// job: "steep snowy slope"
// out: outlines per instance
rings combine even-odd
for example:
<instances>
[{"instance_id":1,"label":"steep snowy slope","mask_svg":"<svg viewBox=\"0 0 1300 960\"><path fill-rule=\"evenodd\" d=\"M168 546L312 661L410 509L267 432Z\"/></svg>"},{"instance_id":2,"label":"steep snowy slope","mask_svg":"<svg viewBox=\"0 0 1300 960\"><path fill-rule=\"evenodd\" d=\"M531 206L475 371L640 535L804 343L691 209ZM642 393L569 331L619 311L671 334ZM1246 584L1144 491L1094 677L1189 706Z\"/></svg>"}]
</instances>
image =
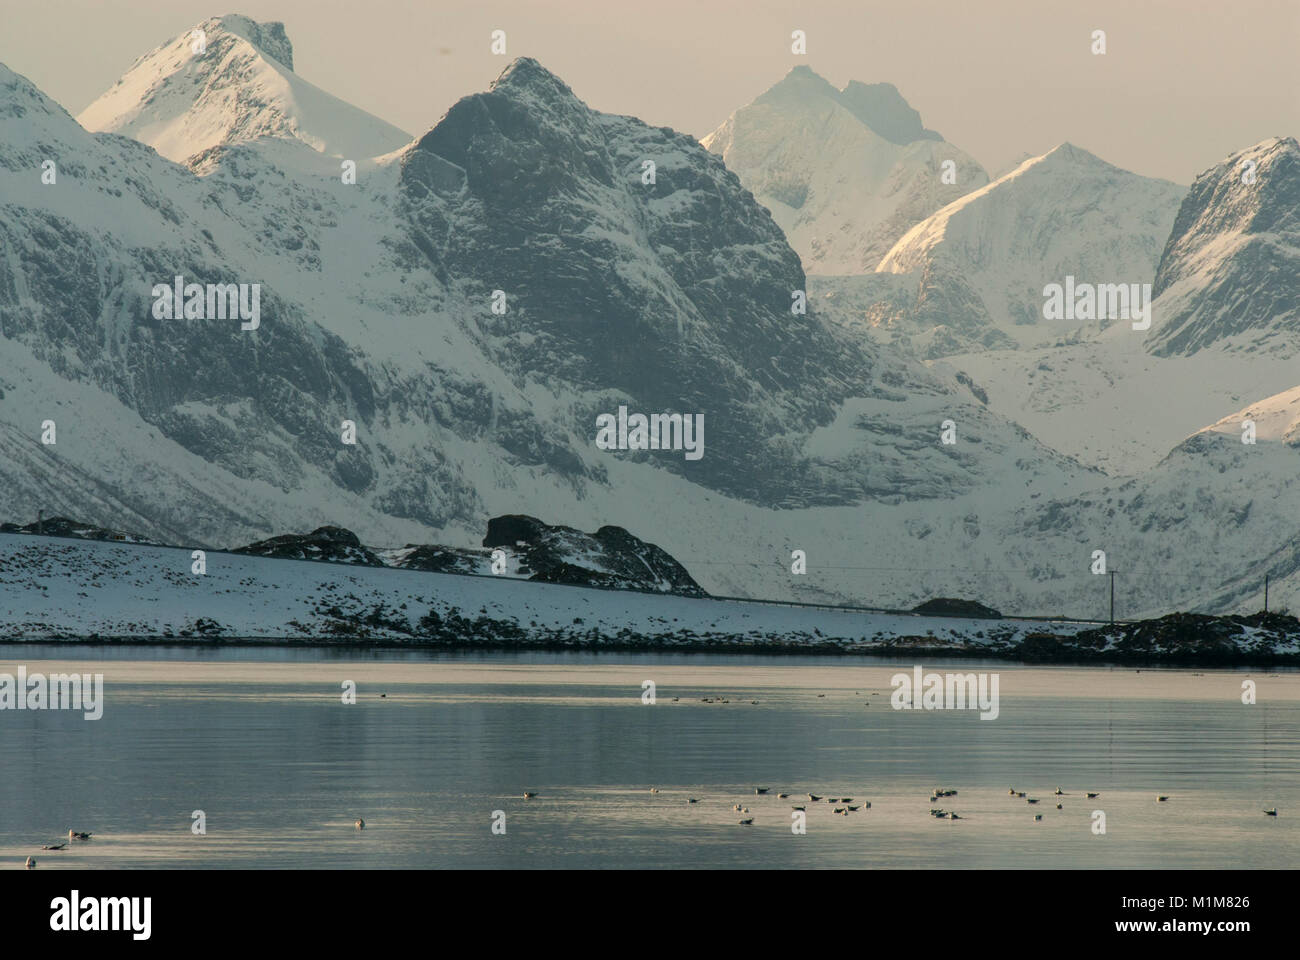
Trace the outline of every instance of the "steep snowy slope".
<instances>
[{"instance_id":1,"label":"steep snowy slope","mask_svg":"<svg viewBox=\"0 0 1300 960\"><path fill-rule=\"evenodd\" d=\"M1044 320L1044 287L1051 283L1064 284L1068 275L1090 284L1150 283L1184 189L1175 184L1127 173L1068 143L1028 161L1004 177L951 203L908 231L879 263L879 272L911 275L916 294L890 314L890 325L906 332L925 355L934 357L984 348L1045 345L1060 340L1093 336L1115 320Z\"/></svg>"},{"instance_id":2,"label":"steep snowy slope","mask_svg":"<svg viewBox=\"0 0 1300 960\"><path fill-rule=\"evenodd\" d=\"M265 136L295 139L324 154L358 161L390 152L409 142L412 137L397 128L334 97L294 74L292 46L281 22L259 23L238 14L209 19L140 58L111 89L83 110L77 119L88 131L121 133L154 147L162 155L181 164L214 146L244 142Z\"/></svg>"},{"instance_id":3,"label":"steep snowy slope","mask_svg":"<svg viewBox=\"0 0 1300 960\"><path fill-rule=\"evenodd\" d=\"M1154 293L1158 297L1148 349L1158 356L1188 356L1214 346L1219 353L1240 352L1254 357L1295 355L1300 346L1300 145L1295 138L1272 138L1234 154L1196 178L1180 209L1156 273Z\"/></svg>"},{"instance_id":4,"label":"steep snowy slope","mask_svg":"<svg viewBox=\"0 0 1300 960\"><path fill-rule=\"evenodd\" d=\"M973 159L921 125L920 118L891 85L851 83L841 92L806 67L795 67L782 81L731 117L701 142L720 156L773 215L811 274L853 274L871 271L896 240L913 225L947 203L988 182L987 174ZM955 163L956 184L942 183L943 162Z\"/></svg>"},{"instance_id":5,"label":"steep snowy slope","mask_svg":"<svg viewBox=\"0 0 1300 960\"><path fill-rule=\"evenodd\" d=\"M1139 478L1101 488L1091 494L1022 511L1019 525L1023 546L1013 551L1024 558L1074 549L1085 566L1092 549L1106 550L1108 567L1118 570L1117 590L1121 616L1157 609L1162 598L1182 596L1190 608L1206 612L1253 612L1261 607L1264 576L1271 576L1270 603L1273 610L1300 604L1300 454L1300 387L1253 404L1194 433L1170 452L1156 468ZM1243 443L1242 422L1248 418L1256 422L1256 443Z\"/></svg>"}]
</instances>

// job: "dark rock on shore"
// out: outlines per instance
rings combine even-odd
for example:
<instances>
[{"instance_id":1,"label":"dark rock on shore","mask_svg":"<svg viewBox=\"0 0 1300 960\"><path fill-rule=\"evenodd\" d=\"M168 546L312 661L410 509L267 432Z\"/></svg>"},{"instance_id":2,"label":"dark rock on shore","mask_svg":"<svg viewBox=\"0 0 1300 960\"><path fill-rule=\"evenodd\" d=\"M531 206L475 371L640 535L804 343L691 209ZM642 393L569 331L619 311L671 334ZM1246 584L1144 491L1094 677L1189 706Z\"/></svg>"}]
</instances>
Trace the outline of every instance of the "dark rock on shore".
<instances>
[{"instance_id":1,"label":"dark rock on shore","mask_svg":"<svg viewBox=\"0 0 1300 960\"><path fill-rule=\"evenodd\" d=\"M121 532L74 520L67 517L59 516L23 525L8 523L0 524L0 533L39 535L51 537L64 537L91 540L124 542L151 545L164 545L159 541L140 535Z\"/></svg>"},{"instance_id":2,"label":"dark rock on shore","mask_svg":"<svg viewBox=\"0 0 1300 960\"><path fill-rule=\"evenodd\" d=\"M521 570L531 572L530 579L544 582L675 594L680 596L703 597L707 595L680 563L659 547L641 540L621 527L604 526L593 534L587 534L570 527L549 525L533 517L522 515L508 515L491 519L482 545L487 549L503 548L521 558Z\"/></svg>"},{"instance_id":3,"label":"dark rock on shore","mask_svg":"<svg viewBox=\"0 0 1300 960\"><path fill-rule=\"evenodd\" d=\"M1279 613L1224 616L1187 613L1173 613L1157 619L1107 625L1068 636L1058 636L1044 633L1027 635L1014 649L1015 654L1025 660L1064 662L1106 661L1214 665L1294 660L1296 654L1287 652L1300 636L1300 619Z\"/></svg>"},{"instance_id":4,"label":"dark rock on shore","mask_svg":"<svg viewBox=\"0 0 1300 960\"><path fill-rule=\"evenodd\" d=\"M930 615L998 619L1002 618L1002 614L997 610L973 600L940 597L928 600L912 608L912 612Z\"/></svg>"},{"instance_id":5,"label":"dark rock on shore","mask_svg":"<svg viewBox=\"0 0 1300 960\"><path fill-rule=\"evenodd\" d=\"M397 568L439 573L480 574L487 561L485 555L478 551L466 550L435 545L421 545L407 544L408 553L392 563Z\"/></svg>"},{"instance_id":6,"label":"dark rock on shore","mask_svg":"<svg viewBox=\"0 0 1300 960\"><path fill-rule=\"evenodd\" d=\"M354 564L369 566L386 566L374 552L360 544L358 537L350 531L337 526L323 526L305 535L290 534L259 541L244 547L235 549L234 553L282 559L293 559Z\"/></svg>"}]
</instances>

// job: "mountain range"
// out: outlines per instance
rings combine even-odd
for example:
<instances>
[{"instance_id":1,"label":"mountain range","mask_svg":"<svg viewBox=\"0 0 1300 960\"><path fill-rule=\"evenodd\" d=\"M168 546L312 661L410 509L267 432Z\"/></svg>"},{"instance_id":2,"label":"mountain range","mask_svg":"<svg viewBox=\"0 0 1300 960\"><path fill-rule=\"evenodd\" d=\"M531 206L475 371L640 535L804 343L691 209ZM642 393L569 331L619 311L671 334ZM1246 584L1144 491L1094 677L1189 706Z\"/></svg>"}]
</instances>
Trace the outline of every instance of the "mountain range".
<instances>
[{"instance_id":1,"label":"mountain range","mask_svg":"<svg viewBox=\"0 0 1300 960\"><path fill-rule=\"evenodd\" d=\"M412 138L299 80L284 27L229 16L203 22L203 53L186 30L148 54L76 120L24 78L0 67L0 515L26 523L40 509L165 541L227 546L329 525L352 529L366 544L478 544L486 518L526 513L581 530L614 524L663 546L710 593L906 605L935 596L974 596L1007 612L1101 614L1105 581L1088 571L1093 549L1105 549L1123 570L1122 616L1189 606L1213 612L1254 609L1257 580L1270 571L1278 600L1297 599L1295 430L1271 427L1245 446L1222 427L1257 406L1281 424L1297 377L1272 353L1295 329L1297 143L1267 140L1197 178L1190 191L1123 171L1067 144L989 183L981 167L933 133L889 85L834 87L800 68L700 143L680 133L593 110L535 59L510 62L489 90L460 99L424 134ZM1042 285L1069 274L1102 282L1154 282L1153 328L1144 336L1119 323L1050 328L1041 319ZM672 450L602 451L593 444L596 417L625 407L646 414L703 414L705 455L695 462ZM187 282L260 284L261 325L244 331L237 320L156 318L152 290L180 275ZM1210 370L1221 357L1230 365L1201 402L1165 416L1141 376ZM1110 370L1124 367L1136 406L1099 414ZM951 195L935 172L947 158L959 173ZM1257 161L1253 184L1232 179L1242 157ZM1067 427L1087 399L1092 433ZM808 575L790 572L795 550L807 553ZM1149 452L1139 468L1118 463L1137 448ZM1031 370L1047 383L1035 413ZM46 420L57 424L57 443L41 443Z\"/></svg>"}]
</instances>

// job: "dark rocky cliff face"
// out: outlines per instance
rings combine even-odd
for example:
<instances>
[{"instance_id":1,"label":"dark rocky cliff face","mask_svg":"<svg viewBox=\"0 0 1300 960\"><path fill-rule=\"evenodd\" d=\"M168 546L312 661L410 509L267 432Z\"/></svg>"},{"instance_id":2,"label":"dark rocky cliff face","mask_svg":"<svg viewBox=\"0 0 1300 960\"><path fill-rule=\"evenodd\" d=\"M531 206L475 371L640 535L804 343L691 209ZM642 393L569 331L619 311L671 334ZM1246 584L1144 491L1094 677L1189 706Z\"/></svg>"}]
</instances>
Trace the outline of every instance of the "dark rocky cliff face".
<instances>
[{"instance_id":1,"label":"dark rocky cliff face","mask_svg":"<svg viewBox=\"0 0 1300 960\"><path fill-rule=\"evenodd\" d=\"M1152 296L1168 295L1156 302L1153 332L1146 347L1157 356L1186 356L1232 337L1232 349L1293 352L1300 347L1300 146L1294 138L1276 138L1235 154L1196 178L1181 207L1155 277ZM1254 183L1243 182L1248 164L1253 164Z\"/></svg>"},{"instance_id":2,"label":"dark rocky cliff face","mask_svg":"<svg viewBox=\"0 0 1300 960\"><path fill-rule=\"evenodd\" d=\"M775 434L806 431L828 422L837 403L851 391L869 391L869 360L859 347L837 342L815 316L791 314L792 291L805 289L803 269L778 227L719 160L686 135L590 110L562 82L531 59L514 62L488 92L464 98L406 155L401 187L416 244L439 275L461 278L486 308L493 289L507 293L508 314L491 320L493 358L517 377L544 376L579 391L607 393L609 402L583 406L590 423L622 394L633 411L704 414L709 454L700 462L660 456L660 465L711 487L746 497L773 497L787 485L778 476L786 456L768 441ZM642 162L655 162L655 184L642 183Z\"/></svg>"}]
</instances>

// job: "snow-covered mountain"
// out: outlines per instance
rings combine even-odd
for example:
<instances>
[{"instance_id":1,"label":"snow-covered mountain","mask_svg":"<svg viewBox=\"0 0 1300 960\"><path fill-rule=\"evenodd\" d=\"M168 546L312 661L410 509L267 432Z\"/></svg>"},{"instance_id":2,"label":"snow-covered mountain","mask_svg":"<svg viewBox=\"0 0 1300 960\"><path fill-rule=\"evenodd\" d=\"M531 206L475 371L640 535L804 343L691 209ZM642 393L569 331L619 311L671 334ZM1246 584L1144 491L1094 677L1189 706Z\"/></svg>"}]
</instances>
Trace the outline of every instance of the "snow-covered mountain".
<instances>
[{"instance_id":1,"label":"snow-covered mountain","mask_svg":"<svg viewBox=\"0 0 1300 960\"><path fill-rule=\"evenodd\" d=\"M1227 411L1290 389L1298 378L1295 360L1300 318L1300 152L1294 139L1273 138L1237 152L1198 178L1182 205L1153 284L1152 330L1135 332L1127 323L1114 324L1097 338L1030 349L950 355L933 369L960 369L985 386L991 409L1016 420L1049 445L1115 475L1135 476L1154 467L1172 447ZM889 307L908 292L882 283L878 275L873 289L863 285L864 278L835 278L829 305L839 300L841 313L856 317L889 316ZM1254 183L1242 179L1250 171Z\"/></svg>"},{"instance_id":2,"label":"snow-covered mountain","mask_svg":"<svg viewBox=\"0 0 1300 960\"><path fill-rule=\"evenodd\" d=\"M1234 154L1197 177L1180 209L1155 276L1155 327L1148 341L1148 349L1159 356L1190 355L1214 346L1220 353L1241 352L1255 356L1294 356L1300 347L1300 145L1295 138L1271 138Z\"/></svg>"},{"instance_id":3,"label":"snow-covered mountain","mask_svg":"<svg viewBox=\"0 0 1300 960\"><path fill-rule=\"evenodd\" d=\"M923 126L918 115L892 85L852 83L840 91L806 66L800 66L752 103L740 109L701 142L719 156L774 216L810 274L858 274L874 270L882 257L909 228L949 202L988 182L988 176L976 161ZM955 184L943 183L944 161L954 162Z\"/></svg>"},{"instance_id":4,"label":"snow-covered mountain","mask_svg":"<svg viewBox=\"0 0 1300 960\"><path fill-rule=\"evenodd\" d=\"M685 135L592 111L534 60L512 63L489 92L462 99L427 135L362 171L354 186L297 162L314 148L278 136L220 145L189 170L122 136L90 134L23 78L3 72L0 99L7 135L0 147L0 327L5 337L0 380L0 508L12 520L31 520L37 507L162 539L227 544L332 524L353 529L369 543L475 542L487 517L524 511L588 530L616 521L689 557L730 552L741 528L770 556L788 555L790 532L806 529L791 508L1004 494L1008 481L1055 490L1088 480L1089 472L1037 444L1014 424L986 412L972 390L906 359L853 340L811 313L791 313L791 294L806 285L799 261L770 217L721 161ZM612 452L596 449L594 418L622 407L705 416L705 456L696 462L675 451ZM236 320L157 319L150 292L179 274L189 283L261 283L261 326L244 332ZM791 587L782 564L757 579L746 567L711 571L720 592ZM961 444L938 444L939 424L949 417L961 425ZM57 422L57 444L37 442L46 418ZM57 182L41 185L43 161L57 161ZM356 445L340 442L344 420L357 424ZM654 184L641 180L645 158L658 165Z\"/></svg>"},{"instance_id":5,"label":"snow-covered mountain","mask_svg":"<svg viewBox=\"0 0 1300 960\"><path fill-rule=\"evenodd\" d=\"M169 542L230 546L334 524L379 549L405 543L479 544L487 518L523 512L584 531L614 524L664 547L711 593L910 605L938 596L973 597L1005 611L1097 616L1104 612L1087 553L1114 520L1103 505L1122 497L1140 523L1117 531L1125 557L1148 549L1181 564L1180 547L1238 535L1230 512L1191 510L1188 526L1141 527L1153 498L1195 488L1218 507L1240 499L1239 477L1209 453L1172 456L1152 476L1112 481L1015 422L997 383L971 367L923 364L836 321L836 298L812 297L807 315L790 311L808 278L776 222L724 162L687 136L592 110L536 61L516 60L487 92L464 98L421 138L359 167L355 185L340 181L337 160L295 135L240 136L217 114L167 101L164 117L208 118L183 166L122 135L89 132L27 81L0 66L0 519L29 522L39 509ZM1282 487L1257 495L1251 541L1197 560L1195 581L1128 594L1123 615L1167 611L1239 576L1245 551L1263 557L1284 550L1295 508ZM631 411L704 416L704 458L689 461L680 450L606 451L595 444L597 415ZM159 318L152 291L180 275L189 283L260 283L260 326L241 331L239 319ZM886 96L843 98L895 138L917 130ZM277 33L260 27L240 37L267 64L285 53ZM876 284L885 300L907 290L908 273L846 278ZM233 76L207 78L239 102L245 59L230 59ZM835 109L890 149L906 149L879 135L842 102ZM1253 394L1196 422L1202 426L1257 398ZM808 574L791 572L793 551L806 553ZM57 423L57 443L41 443L45 420ZM344 420L356 424L356 444L342 441ZM1052 211L1027 221L1050 233ZM1282 483L1284 459L1262 478ZM1224 588L1225 606L1251 602Z\"/></svg>"},{"instance_id":6,"label":"snow-covered mountain","mask_svg":"<svg viewBox=\"0 0 1300 960\"><path fill-rule=\"evenodd\" d=\"M121 79L76 117L90 131L119 133L154 147L163 156L182 164L212 148L270 136L297 140L326 155L359 161L394 151L412 140L409 134L329 94L294 74L293 49L282 22L259 23L239 14L208 19L138 59Z\"/></svg>"},{"instance_id":7,"label":"snow-covered mountain","mask_svg":"<svg viewBox=\"0 0 1300 960\"><path fill-rule=\"evenodd\" d=\"M909 230L879 263L879 272L910 276L908 295L886 311L883 323L863 323L863 329L879 336L905 336L924 355L935 357L974 350L1034 346L1094 335L1115 320L1044 320L1044 287L1064 283L1069 275L1082 284L1150 284L1184 190L1179 185L1126 172L1073 145L1064 144L1044 155L1027 161L1003 177L952 202Z\"/></svg>"}]
</instances>

